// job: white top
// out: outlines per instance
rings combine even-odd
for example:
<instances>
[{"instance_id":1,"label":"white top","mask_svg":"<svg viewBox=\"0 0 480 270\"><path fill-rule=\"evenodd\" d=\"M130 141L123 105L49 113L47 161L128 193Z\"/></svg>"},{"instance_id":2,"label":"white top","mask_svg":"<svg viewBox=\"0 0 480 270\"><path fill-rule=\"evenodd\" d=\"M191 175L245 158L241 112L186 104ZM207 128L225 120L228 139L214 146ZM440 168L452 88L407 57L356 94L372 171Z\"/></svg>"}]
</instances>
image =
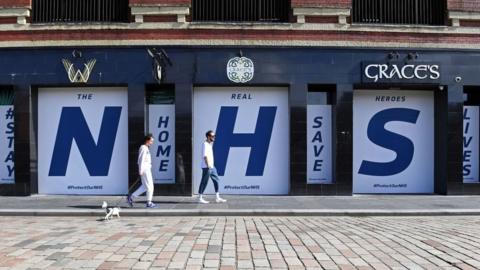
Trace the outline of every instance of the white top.
<instances>
[{"instance_id":1,"label":"white top","mask_svg":"<svg viewBox=\"0 0 480 270\"><path fill-rule=\"evenodd\" d=\"M145 170L150 170L152 167L151 157L149 149L149 147L145 145L141 145L139 149L138 164L139 170L139 174L142 175L145 173Z\"/></svg>"},{"instance_id":2,"label":"white top","mask_svg":"<svg viewBox=\"0 0 480 270\"><path fill-rule=\"evenodd\" d=\"M205 140L202 146L202 150L201 152L202 154L201 163L201 167L204 168L213 168L214 166L213 146L213 144L206 141ZM205 157L207 157L209 164L206 164Z\"/></svg>"}]
</instances>

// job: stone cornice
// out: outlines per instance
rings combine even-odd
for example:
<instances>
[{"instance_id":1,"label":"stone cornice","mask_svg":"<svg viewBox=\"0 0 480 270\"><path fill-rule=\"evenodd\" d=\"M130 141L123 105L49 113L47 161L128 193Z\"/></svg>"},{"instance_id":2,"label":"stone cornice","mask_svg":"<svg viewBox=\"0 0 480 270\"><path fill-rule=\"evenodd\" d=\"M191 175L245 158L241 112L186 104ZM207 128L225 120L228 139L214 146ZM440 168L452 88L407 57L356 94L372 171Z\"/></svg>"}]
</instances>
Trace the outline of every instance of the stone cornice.
<instances>
[{"instance_id":1,"label":"stone cornice","mask_svg":"<svg viewBox=\"0 0 480 270\"><path fill-rule=\"evenodd\" d=\"M348 48L372 48L385 49L389 48L402 49L442 49L471 50L478 51L478 44L450 43L410 43L388 42L362 41L320 41L298 40L285 40L281 41L275 40L235 40L201 39L190 40L176 39L170 39L168 40L93 40L55 41L16 41L0 42L0 48L19 48L23 47L27 48L46 47L71 47L94 46L111 47L134 46L183 46L187 47L196 46L232 46L255 47L305 47Z\"/></svg>"},{"instance_id":2,"label":"stone cornice","mask_svg":"<svg viewBox=\"0 0 480 270\"><path fill-rule=\"evenodd\" d=\"M94 24L78 23L56 24L37 24L15 25L8 24L0 25L0 31L34 31L57 30L67 31L92 30L140 30L144 29L151 30L180 30L187 29L210 30L269 30L273 31L282 30L309 31L321 31L368 32L405 33L446 34L455 34L480 35L480 28L470 27L430 26L411 26L389 25L352 24L342 25L337 24L311 23L302 24L296 23L199 23L159 22L156 23L144 23L140 24L130 23L114 23L108 24L102 23Z\"/></svg>"}]
</instances>

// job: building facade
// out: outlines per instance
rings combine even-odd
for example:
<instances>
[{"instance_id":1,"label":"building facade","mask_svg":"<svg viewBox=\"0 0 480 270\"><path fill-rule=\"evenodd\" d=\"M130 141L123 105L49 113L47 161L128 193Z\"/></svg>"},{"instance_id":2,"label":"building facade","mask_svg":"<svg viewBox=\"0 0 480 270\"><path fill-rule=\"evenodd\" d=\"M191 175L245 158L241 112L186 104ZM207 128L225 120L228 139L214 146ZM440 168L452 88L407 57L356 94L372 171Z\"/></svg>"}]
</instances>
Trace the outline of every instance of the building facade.
<instances>
[{"instance_id":1,"label":"building facade","mask_svg":"<svg viewBox=\"0 0 480 270\"><path fill-rule=\"evenodd\" d=\"M2 0L0 4L0 92L1 102L0 195L61 194L125 194L136 179L137 150L145 133L153 133L157 142L151 147L156 195L191 195L197 192L200 179L200 147L207 130L216 130L215 163L222 180L221 192L232 194L291 195L413 194L480 194L479 117L480 96L480 4L476 1L413 1L410 6L379 6L389 1L329 1L325 0L251 1L257 6L234 6L236 1L172 0L89 1L62 1L70 4L59 9L57 1L37 0L14 1ZM408 15L393 17L389 10Z\"/></svg>"}]
</instances>

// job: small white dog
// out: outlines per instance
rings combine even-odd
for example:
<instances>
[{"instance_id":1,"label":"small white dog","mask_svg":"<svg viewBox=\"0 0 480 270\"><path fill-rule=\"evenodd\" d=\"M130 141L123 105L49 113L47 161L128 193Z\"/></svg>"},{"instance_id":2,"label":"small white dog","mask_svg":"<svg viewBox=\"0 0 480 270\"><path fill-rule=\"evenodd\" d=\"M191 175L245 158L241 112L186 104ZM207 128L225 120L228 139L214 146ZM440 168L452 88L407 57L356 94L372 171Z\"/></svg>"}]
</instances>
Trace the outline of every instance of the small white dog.
<instances>
[{"instance_id":1,"label":"small white dog","mask_svg":"<svg viewBox=\"0 0 480 270\"><path fill-rule=\"evenodd\" d=\"M119 215L121 210L120 207L108 207L108 205L106 201L104 201L102 205L102 208L106 210L105 211L106 214L104 218L105 220L109 220L112 216L117 216L119 219L120 215Z\"/></svg>"}]
</instances>

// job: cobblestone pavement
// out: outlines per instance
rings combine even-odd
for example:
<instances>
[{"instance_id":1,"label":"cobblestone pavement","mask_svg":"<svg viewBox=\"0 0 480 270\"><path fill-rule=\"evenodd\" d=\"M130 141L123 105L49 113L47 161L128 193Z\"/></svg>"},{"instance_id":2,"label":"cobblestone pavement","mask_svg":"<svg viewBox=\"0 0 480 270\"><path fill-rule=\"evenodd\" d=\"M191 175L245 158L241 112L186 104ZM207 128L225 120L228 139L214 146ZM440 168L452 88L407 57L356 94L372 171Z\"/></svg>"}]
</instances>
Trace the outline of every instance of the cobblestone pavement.
<instances>
[{"instance_id":1,"label":"cobblestone pavement","mask_svg":"<svg viewBox=\"0 0 480 270\"><path fill-rule=\"evenodd\" d=\"M123 218L107 221L93 218L41 217L0 217L0 269L63 269L67 268L106 269L306 269L480 269L480 217L474 216L456 217L205 217L155 217Z\"/></svg>"}]
</instances>

